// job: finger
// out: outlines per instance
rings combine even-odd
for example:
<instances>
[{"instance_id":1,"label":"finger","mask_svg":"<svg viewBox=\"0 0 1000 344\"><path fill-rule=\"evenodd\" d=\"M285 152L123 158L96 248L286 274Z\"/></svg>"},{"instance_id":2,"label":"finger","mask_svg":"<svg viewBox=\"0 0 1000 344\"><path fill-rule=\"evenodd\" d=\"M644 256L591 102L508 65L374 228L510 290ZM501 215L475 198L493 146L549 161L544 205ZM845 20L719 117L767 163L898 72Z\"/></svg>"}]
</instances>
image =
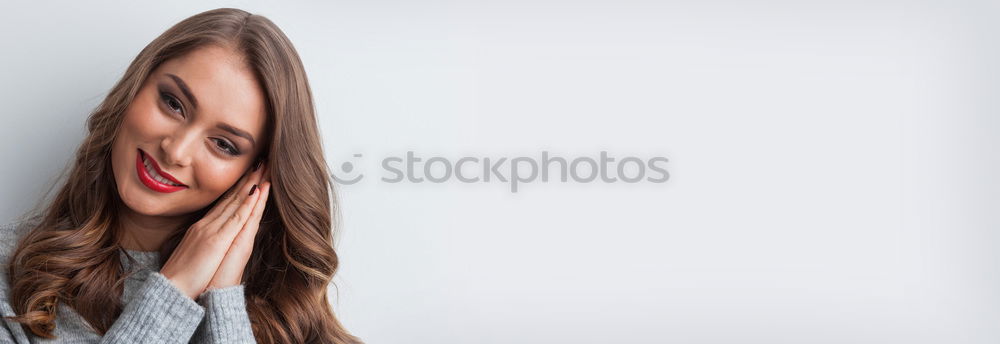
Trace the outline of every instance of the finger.
<instances>
[{"instance_id":1,"label":"finger","mask_svg":"<svg viewBox=\"0 0 1000 344\"><path fill-rule=\"evenodd\" d=\"M237 238L237 240L249 241L252 242L257 232L268 199L271 183L266 181L263 184L260 196L256 201L252 211L249 216L249 218Z\"/></svg>"},{"instance_id":2,"label":"finger","mask_svg":"<svg viewBox=\"0 0 1000 344\"><path fill-rule=\"evenodd\" d=\"M231 192L233 196L219 203L210 213L205 216L211 224L218 224L222 221L226 220L246 199L251 191L256 188L252 185L257 185L258 189L263 173L263 168L249 174L241 181L239 186L234 188Z\"/></svg>"},{"instance_id":3,"label":"finger","mask_svg":"<svg viewBox=\"0 0 1000 344\"><path fill-rule=\"evenodd\" d=\"M213 285L216 287L225 287L240 284L246 265L249 260L253 250L255 238L258 232L261 219L266 206L270 187L270 183L264 182L259 198L256 201L252 211L248 219L228 250L213 278Z\"/></svg>"},{"instance_id":4,"label":"finger","mask_svg":"<svg viewBox=\"0 0 1000 344\"><path fill-rule=\"evenodd\" d=\"M244 223L239 233L233 241L233 248L239 248L234 256L231 248L229 253L236 258L245 258L249 258L253 247L254 238L257 236L257 232L260 228L260 221L264 214L264 210L267 205L267 201L268 197L271 193L271 183L263 182L260 192L260 196L254 203L253 209L248 216L246 223ZM228 254L226 259L230 259ZM243 260L244 265L247 262ZM239 259L234 262L239 262Z\"/></svg>"},{"instance_id":5,"label":"finger","mask_svg":"<svg viewBox=\"0 0 1000 344\"><path fill-rule=\"evenodd\" d=\"M242 191L245 196L245 192L255 183L259 183L259 179L262 174L262 169L255 170L248 170L236 185L235 185L228 191L224 195L224 201L219 203L223 204L223 208L228 205L234 202L238 203L242 198L239 197Z\"/></svg>"},{"instance_id":6,"label":"finger","mask_svg":"<svg viewBox=\"0 0 1000 344\"><path fill-rule=\"evenodd\" d=\"M233 235L229 237L234 237L243 227L250 216L257 201L261 197L261 192L254 190L253 194L248 194L243 200L235 209L233 209L231 214L220 216L220 221L224 221L223 222L219 229L220 230Z\"/></svg>"},{"instance_id":7,"label":"finger","mask_svg":"<svg viewBox=\"0 0 1000 344\"><path fill-rule=\"evenodd\" d=\"M213 207L202 218L207 222L211 222L216 219L229 204L238 197L232 197L237 194L237 192L243 188L253 175L252 171L243 175L237 183L219 197Z\"/></svg>"},{"instance_id":8,"label":"finger","mask_svg":"<svg viewBox=\"0 0 1000 344\"><path fill-rule=\"evenodd\" d=\"M248 219L235 239L233 245L246 249L238 251L242 254L244 266L252 250L254 240L259 229L260 222L267 203L271 184L268 182L264 182L259 197L256 201ZM236 255L237 257L241 257L241 255Z\"/></svg>"}]
</instances>

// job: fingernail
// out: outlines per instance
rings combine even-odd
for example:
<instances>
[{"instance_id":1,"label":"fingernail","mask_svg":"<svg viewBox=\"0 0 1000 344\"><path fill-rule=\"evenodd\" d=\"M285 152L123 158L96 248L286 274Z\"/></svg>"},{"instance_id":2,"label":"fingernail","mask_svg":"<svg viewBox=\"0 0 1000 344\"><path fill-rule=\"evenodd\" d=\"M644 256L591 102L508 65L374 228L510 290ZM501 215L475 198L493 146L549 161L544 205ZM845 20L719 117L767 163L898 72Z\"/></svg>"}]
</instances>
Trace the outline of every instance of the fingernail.
<instances>
[{"instance_id":1,"label":"fingernail","mask_svg":"<svg viewBox=\"0 0 1000 344\"><path fill-rule=\"evenodd\" d=\"M253 195L257 188L257 184L254 184L251 189L248 195L249 197L249 195Z\"/></svg>"}]
</instances>

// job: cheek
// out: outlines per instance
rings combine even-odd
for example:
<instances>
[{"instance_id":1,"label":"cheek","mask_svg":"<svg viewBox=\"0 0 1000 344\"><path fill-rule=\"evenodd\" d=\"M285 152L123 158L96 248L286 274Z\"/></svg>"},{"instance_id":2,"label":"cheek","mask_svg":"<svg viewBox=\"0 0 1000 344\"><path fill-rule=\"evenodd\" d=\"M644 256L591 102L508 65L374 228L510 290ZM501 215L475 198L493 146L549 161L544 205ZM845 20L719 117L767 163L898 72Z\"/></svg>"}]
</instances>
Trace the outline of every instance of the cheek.
<instances>
[{"instance_id":1,"label":"cheek","mask_svg":"<svg viewBox=\"0 0 1000 344\"><path fill-rule=\"evenodd\" d=\"M136 139L145 141L154 140L170 132L177 124L161 112L154 100L148 99L142 101L129 108L124 118L123 129L123 134Z\"/></svg>"},{"instance_id":2,"label":"cheek","mask_svg":"<svg viewBox=\"0 0 1000 344\"><path fill-rule=\"evenodd\" d=\"M135 98L130 106L126 108L118 134L113 147L113 167L117 174L123 174L134 169L134 163L136 155L136 148L142 146L147 147L154 147L150 144L157 144L155 139L162 136L164 132L169 131L173 124L169 123L156 106L155 99L151 99L144 92Z\"/></svg>"},{"instance_id":3,"label":"cheek","mask_svg":"<svg viewBox=\"0 0 1000 344\"><path fill-rule=\"evenodd\" d=\"M212 160L206 159L205 161L201 161L196 172L196 177L198 181L199 192L211 195L214 199L229 189L242 177L244 171L240 169L239 164L228 162L221 162L217 160Z\"/></svg>"}]
</instances>

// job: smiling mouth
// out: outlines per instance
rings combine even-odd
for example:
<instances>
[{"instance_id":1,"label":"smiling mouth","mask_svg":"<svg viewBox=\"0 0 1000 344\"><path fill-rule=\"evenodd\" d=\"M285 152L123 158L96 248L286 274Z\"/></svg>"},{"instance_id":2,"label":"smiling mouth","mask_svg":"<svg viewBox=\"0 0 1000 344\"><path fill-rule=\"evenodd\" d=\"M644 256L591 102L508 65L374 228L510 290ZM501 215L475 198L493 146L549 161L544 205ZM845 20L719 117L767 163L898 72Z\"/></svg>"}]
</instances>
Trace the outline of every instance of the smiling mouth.
<instances>
[{"instance_id":1,"label":"smiling mouth","mask_svg":"<svg viewBox=\"0 0 1000 344\"><path fill-rule=\"evenodd\" d=\"M167 173L161 170L155 160L150 157L142 150L138 148L136 164L137 174L141 182L149 188L155 191L165 193L179 191L187 188L187 186L181 183Z\"/></svg>"}]
</instances>

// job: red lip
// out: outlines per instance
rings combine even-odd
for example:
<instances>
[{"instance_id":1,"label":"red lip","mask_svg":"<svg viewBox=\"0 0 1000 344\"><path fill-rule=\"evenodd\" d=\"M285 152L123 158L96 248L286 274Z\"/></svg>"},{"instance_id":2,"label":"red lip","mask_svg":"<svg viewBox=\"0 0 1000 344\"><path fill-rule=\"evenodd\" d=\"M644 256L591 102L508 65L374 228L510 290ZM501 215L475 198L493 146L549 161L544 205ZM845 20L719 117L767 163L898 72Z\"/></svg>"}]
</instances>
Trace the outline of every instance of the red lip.
<instances>
[{"instance_id":1,"label":"red lip","mask_svg":"<svg viewBox=\"0 0 1000 344\"><path fill-rule=\"evenodd\" d=\"M155 191L166 193L179 191L188 187L175 178L164 171L160 169L155 159L153 159L140 149L138 149L136 164L137 173L140 180L146 186ZM144 156L150 161L151 165L159 175L172 182L181 185L181 186L168 185L155 180L146 170L143 160Z\"/></svg>"}]
</instances>

